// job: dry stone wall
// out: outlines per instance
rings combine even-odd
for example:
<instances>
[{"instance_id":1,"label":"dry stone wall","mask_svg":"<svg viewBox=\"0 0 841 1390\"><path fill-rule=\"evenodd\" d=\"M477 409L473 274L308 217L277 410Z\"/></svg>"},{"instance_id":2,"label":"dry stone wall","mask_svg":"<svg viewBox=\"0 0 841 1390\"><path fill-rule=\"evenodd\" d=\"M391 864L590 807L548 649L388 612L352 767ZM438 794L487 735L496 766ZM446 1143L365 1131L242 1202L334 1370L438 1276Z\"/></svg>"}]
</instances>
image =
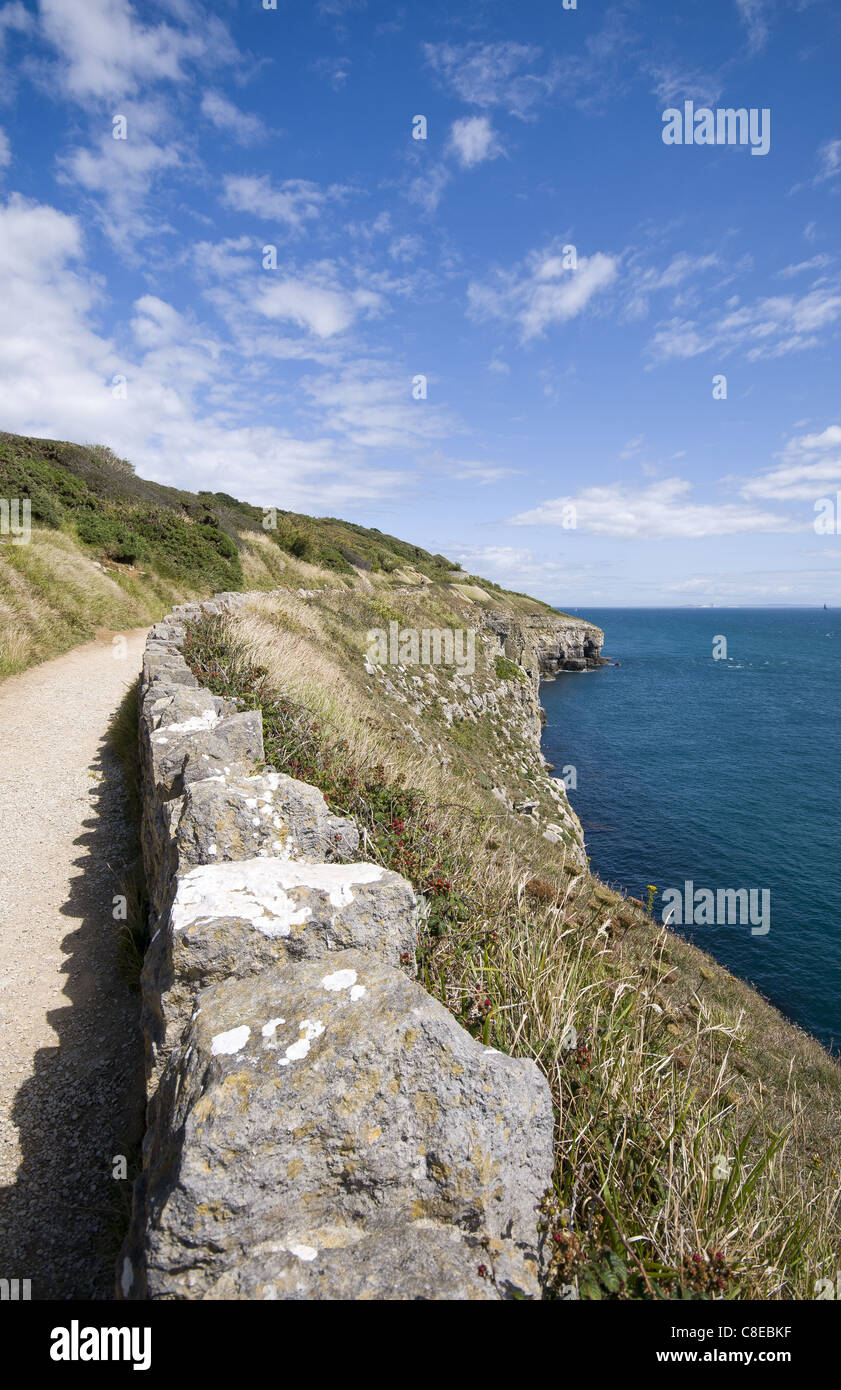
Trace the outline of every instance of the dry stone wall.
<instances>
[{"instance_id":1,"label":"dry stone wall","mask_svg":"<svg viewBox=\"0 0 841 1390\"><path fill-rule=\"evenodd\" d=\"M536 1065L481 1046L413 977L419 903L408 880L358 857L359 837L353 821L331 814L319 790L264 766L261 717L203 690L181 656L186 624L201 614L229 611L246 596L229 594L177 609L149 634L142 672L140 730L143 783L143 849L150 896L150 943L142 974L142 1016L148 1072L147 1127L130 1228L118 1267L118 1296L131 1299L492 1299L539 1296L542 1256L536 1207L551 1179L553 1118L549 1087Z\"/></svg>"}]
</instances>

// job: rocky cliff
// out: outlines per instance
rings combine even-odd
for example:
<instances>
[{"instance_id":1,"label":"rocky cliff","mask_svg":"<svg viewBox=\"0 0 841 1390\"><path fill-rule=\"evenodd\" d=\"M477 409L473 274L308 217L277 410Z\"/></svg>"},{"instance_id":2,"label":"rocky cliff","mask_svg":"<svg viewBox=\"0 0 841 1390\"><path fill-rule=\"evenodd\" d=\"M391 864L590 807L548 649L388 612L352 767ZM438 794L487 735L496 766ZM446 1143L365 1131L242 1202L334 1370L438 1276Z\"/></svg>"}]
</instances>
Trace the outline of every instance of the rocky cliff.
<instances>
[{"instance_id":1,"label":"rocky cliff","mask_svg":"<svg viewBox=\"0 0 841 1390\"><path fill-rule=\"evenodd\" d=\"M148 1124L130 1228L118 1270L118 1294L124 1298L390 1299L492 1299L539 1296L543 1259L536 1207L551 1180L553 1116L549 1087L537 1066L482 1046L413 978L418 905L412 886L399 875L359 859L357 826L331 813L318 790L263 765L261 717L202 689L181 655L187 621L243 603L242 595L221 595L210 604L184 606L152 630L142 670L140 734L143 771L143 845L151 903L151 940L142 975L142 1014L149 1082Z\"/></svg>"},{"instance_id":2,"label":"rocky cliff","mask_svg":"<svg viewBox=\"0 0 841 1390\"><path fill-rule=\"evenodd\" d=\"M605 640L603 631L591 623L564 614L541 613L512 616L490 613L486 615L487 626L499 636L505 656L515 661L532 675L549 676L561 671L582 671L608 663L600 654Z\"/></svg>"},{"instance_id":3,"label":"rocky cliff","mask_svg":"<svg viewBox=\"0 0 841 1390\"><path fill-rule=\"evenodd\" d=\"M440 740L440 719L462 747L473 748L480 763L478 778L510 814L527 818L536 833L562 848L568 870L586 872L587 862L582 827L568 799L563 780L552 773L539 747L545 718L540 701L540 682L561 670L584 670L602 665L603 632L592 624L546 609L514 612L502 602L495 608L492 594L475 587L455 586L460 592L449 596L452 612L475 637L475 660L472 666L421 668L409 664L366 660L369 694L379 709L395 711L395 736L409 737L428 758L448 764L451 754ZM424 622L424 595L403 591L409 611L402 616L405 624ZM323 607L324 591L298 595Z\"/></svg>"}]
</instances>

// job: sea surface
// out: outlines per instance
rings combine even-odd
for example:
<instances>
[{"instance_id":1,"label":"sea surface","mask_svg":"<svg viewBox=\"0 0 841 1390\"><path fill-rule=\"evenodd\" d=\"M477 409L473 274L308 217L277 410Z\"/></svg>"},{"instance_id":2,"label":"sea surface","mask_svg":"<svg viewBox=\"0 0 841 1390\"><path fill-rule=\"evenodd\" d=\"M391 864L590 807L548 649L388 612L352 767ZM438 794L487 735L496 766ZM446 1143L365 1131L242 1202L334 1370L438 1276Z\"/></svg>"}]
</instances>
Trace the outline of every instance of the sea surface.
<instances>
[{"instance_id":1,"label":"sea surface","mask_svg":"<svg viewBox=\"0 0 841 1390\"><path fill-rule=\"evenodd\" d=\"M574 767L577 784L567 792L583 824L592 869L605 881L647 901L649 883L658 887L654 910L660 920L664 890L692 883L695 889L743 888L770 891L769 932L754 934L747 923L674 927L759 990L787 1016L837 1051L841 1042L841 611L812 609L588 609L575 612L605 629L604 655L622 664L584 673L564 673L542 685L541 697L547 716L542 749L560 777L564 767Z\"/></svg>"}]
</instances>

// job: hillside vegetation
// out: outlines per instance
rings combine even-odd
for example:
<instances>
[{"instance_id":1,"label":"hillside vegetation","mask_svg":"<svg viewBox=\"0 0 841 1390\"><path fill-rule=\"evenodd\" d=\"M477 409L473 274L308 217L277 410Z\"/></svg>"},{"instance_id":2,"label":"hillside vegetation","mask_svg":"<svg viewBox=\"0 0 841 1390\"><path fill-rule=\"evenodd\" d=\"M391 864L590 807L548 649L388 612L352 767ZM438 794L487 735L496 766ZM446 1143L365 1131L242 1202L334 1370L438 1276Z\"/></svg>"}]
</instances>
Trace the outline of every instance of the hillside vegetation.
<instances>
[{"instance_id":1,"label":"hillside vegetation","mask_svg":"<svg viewBox=\"0 0 841 1390\"><path fill-rule=\"evenodd\" d=\"M224 590L321 587L325 584L383 589L407 582L442 581L459 568L446 558L372 529L331 518L313 518L277 507L271 513L222 492L190 492L144 480L107 448L0 433L0 500L29 499L33 530L28 544L15 544L13 535L0 535L0 679L92 637L97 630L144 625L162 616L175 602Z\"/></svg>"}]
</instances>

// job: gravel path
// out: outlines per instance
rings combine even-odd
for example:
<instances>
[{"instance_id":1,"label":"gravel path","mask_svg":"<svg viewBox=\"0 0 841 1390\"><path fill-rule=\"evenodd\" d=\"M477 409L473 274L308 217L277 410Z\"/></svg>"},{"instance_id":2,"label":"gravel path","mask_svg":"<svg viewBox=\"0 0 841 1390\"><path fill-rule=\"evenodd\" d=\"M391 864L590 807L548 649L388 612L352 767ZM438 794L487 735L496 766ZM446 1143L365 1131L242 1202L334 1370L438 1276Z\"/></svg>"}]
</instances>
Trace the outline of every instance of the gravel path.
<instances>
[{"instance_id":1,"label":"gravel path","mask_svg":"<svg viewBox=\"0 0 841 1390\"><path fill-rule=\"evenodd\" d=\"M113 899L135 846L126 809L121 765L103 739L109 719L139 671L145 631L127 632L127 657L116 660L110 634L0 683L0 1278L31 1279L33 1299L111 1298L120 1203L127 1201L129 1184L113 1179L114 1161L138 1135L142 1117L142 1047L137 1023L138 996L130 993L118 969Z\"/></svg>"}]
</instances>

